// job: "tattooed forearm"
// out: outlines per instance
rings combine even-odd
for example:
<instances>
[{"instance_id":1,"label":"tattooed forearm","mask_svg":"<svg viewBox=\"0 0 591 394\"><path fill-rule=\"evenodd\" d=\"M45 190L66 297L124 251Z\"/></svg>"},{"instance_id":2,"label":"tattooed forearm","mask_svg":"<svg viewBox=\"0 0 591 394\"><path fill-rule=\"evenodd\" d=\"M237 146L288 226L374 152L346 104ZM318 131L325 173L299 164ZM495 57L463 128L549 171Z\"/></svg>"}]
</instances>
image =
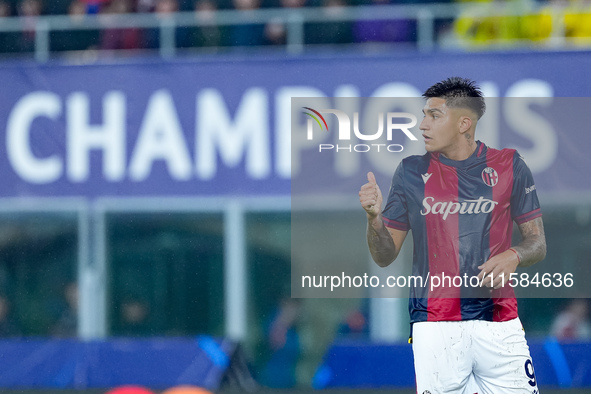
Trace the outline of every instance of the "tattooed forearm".
<instances>
[{"instance_id":1,"label":"tattooed forearm","mask_svg":"<svg viewBox=\"0 0 591 394\"><path fill-rule=\"evenodd\" d=\"M542 218L540 217L519 225L519 228L523 239L518 245L512 248L516 251L520 259L520 263L519 266L525 267L530 266L544 259L546 255L546 243L543 225Z\"/></svg>"},{"instance_id":2,"label":"tattooed forearm","mask_svg":"<svg viewBox=\"0 0 591 394\"><path fill-rule=\"evenodd\" d=\"M398 253L392 237L386 227L381 223L381 217L378 222L368 221L367 232L367 240L370 252L374 261L381 267L386 267L397 257Z\"/></svg>"}]
</instances>

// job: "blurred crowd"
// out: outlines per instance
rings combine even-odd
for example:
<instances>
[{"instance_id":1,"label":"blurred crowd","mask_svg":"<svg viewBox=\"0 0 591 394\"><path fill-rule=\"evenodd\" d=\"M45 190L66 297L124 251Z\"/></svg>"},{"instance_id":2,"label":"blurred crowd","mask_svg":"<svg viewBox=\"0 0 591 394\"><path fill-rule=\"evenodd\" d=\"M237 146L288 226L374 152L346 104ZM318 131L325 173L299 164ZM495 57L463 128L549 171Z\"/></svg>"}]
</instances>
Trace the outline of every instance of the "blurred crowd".
<instances>
[{"instance_id":1,"label":"blurred crowd","mask_svg":"<svg viewBox=\"0 0 591 394\"><path fill-rule=\"evenodd\" d=\"M283 8L318 7L327 15L326 21L321 23L305 23L304 28L305 44L390 43L415 45L417 38L417 25L415 19L346 21L330 20L346 6L447 2L451 1L411 0L50 0L0 0L0 18L17 15L25 17L23 31L16 33L0 33L0 52L32 52L35 44L35 16L68 14L74 26L81 25L81 30L52 31L50 38L51 51L76 51L92 49L110 50L123 49L155 49L160 47L159 29L105 28L99 31L83 29L85 14L98 14L154 13L158 18L166 18L176 12L193 11L196 19L203 23L197 27L180 27L175 29L175 42L177 48L285 45L288 28L279 20L272 20L263 25L257 23L229 26L216 25L212 20L212 11L234 9L245 12L261 8ZM511 45L525 41L529 44L550 43L555 36L565 37L570 43L587 45L591 43L591 2L587 0L553 0L536 7L536 0L481 0L468 3L461 14L454 18L435 18L435 38L442 45L449 43L477 48L495 45ZM505 16L490 15L499 11L507 12Z\"/></svg>"},{"instance_id":2,"label":"blurred crowd","mask_svg":"<svg viewBox=\"0 0 591 394\"><path fill-rule=\"evenodd\" d=\"M588 46L591 42L591 0L551 0L542 3L533 11L529 1L513 0L515 1L486 1L478 3L478 7L472 6L454 21L454 34L463 44L474 47L488 47L492 45L509 46L526 42L531 45L537 44L558 46L566 44ZM495 12L507 13L503 16L486 16Z\"/></svg>"},{"instance_id":3,"label":"blurred crowd","mask_svg":"<svg viewBox=\"0 0 591 394\"><path fill-rule=\"evenodd\" d=\"M85 14L106 14L153 13L159 18L166 18L176 12L194 11L196 18L204 23L198 27L180 27L175 29L175 42L177 48L280 45L286 42L286 26L280 21L272 20L265 24L249 24L230 26L220 26L211 22L213 11L231 9L247 12L254 9L276 7L293 8L313 6L322 7L329 13L338 11L343 7L354 4L347 0L53 0L49 1L37 0L0 0L0 17L17 15L29 18L30 28L25 27L22 33L0 33L0 52L31 52L35 44L34 17L41 15L53 15L66 14L70 16L73 24L83 26ZM50 37L51 51L99 49L104 50L127 49L155 49L160 47L160 35L158 29L116 28L107 28L99 31L86 29L52 32ZM412 22L402 21L392 23L377 27L383 30L378 32L373 24L341 22L309 23L305 27L306 44L334 44L370 41L374 40L400 42L413 41L415 33ZM387 0L367 0L370 3L387 3ZM362 4L365 0L359 0L354 5Z\"/></svg>"}]
</instances>

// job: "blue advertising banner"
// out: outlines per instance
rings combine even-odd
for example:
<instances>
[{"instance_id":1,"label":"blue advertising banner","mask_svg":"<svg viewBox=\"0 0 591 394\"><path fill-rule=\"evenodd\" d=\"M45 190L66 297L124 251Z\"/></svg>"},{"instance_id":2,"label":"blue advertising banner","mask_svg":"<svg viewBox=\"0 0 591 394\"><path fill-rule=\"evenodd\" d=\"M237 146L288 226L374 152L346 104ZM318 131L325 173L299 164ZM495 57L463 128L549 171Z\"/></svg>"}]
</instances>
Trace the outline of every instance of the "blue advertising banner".
<instances>
[{"instance_id":1,"label":"blue advertising banner","mask_svg":"<svg viewBox=\"0 0 591 394\"><path fill-rule=\"evenodd\" d=\"M487 97L524 97L528 117L520 118L521 113L503 101L488 110L500 120L483 133L482 139L491 147L516 147L527 160L541 188L549 192L583 192L591 190L591 180L585 170L591 163L584 151L591 141L583 115L585 101L577 101L577 107L561 101L562 108L552 107L561 116L550 119L544 110L552 105L552 97L586 97L591 90L591 79L584 76L591 67L591 53L582 52L545 53L454 54L367 56L325 56L236 58L219 57L212 60L180 60L172 62L145 59L123 64L67 65L44 65L16 62L0 66L3 89L0 95L0 118L3 122L0 155L1 197L34 196L158 196L287 195L291 192L292 163L313 146L291 147L291 97L326 97L330 109L335 107L333 97L416 97L431 84L453 75L472 78L480 83ZM343 174L336 166L334 158L326 164L334 171L336 179L361 185L363 168ZM385 180L391 176L392 169L384 169L380 175ZM417 126L412 133L421 138Z\"/></svg>"},{"instance_id":2,"label":"blue advertising banner","mask_svg":"<svg viewBox=\"0 0 591 394\"><path fill-rule=\"evenodd\" d=\"M361 340L337 340L327 351L323 362L318 369L314 378L314 387L318 389L334 388L341 387L363 389L383 387L414 387L415 383L413 369L412 347L407 344L384 344L368 343ZM560 343L551 337L545 340L529 338L528 343L533 362L538 385L542 387L580 388L589 387L591 383L590 344L586 342L569 341ZM550 344L560 350L560 357L548 349ZM564 361L564 365L559 365L561 357Z\"/></svg>"},{"instance_id":3,"label":"blue advertising banner","mask_svg":"<svg viewBox=\"0 0 591 394\"><path fill-rule=\"evenodd\" d=\"M226 372L231 366L231 358L237 348L233 342L205 336L194 338L151 338L147 339L121 338L88 342L71 339L44 339L0 340L0 349L2 356L0 360L0 387L9 388L62 388L79 389L113 387L127 385L137 385L162 389L180 385L189 385L198 386L213 391L218 390Z\"/></svg>"}]
</instances>

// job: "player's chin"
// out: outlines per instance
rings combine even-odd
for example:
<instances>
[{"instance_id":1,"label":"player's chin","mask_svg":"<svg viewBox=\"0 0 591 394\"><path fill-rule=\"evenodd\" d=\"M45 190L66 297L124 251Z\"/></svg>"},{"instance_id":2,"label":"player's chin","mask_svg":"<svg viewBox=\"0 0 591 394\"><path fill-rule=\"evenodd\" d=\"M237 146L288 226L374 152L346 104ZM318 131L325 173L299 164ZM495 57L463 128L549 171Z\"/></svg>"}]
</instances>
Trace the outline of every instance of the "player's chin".
<instances>
[{"instance_id":1,"label":"player's chin","mask_svg":"<svg viewBox=\"0 0 591 394\"><path fill-rule=\"evenodd\" d=\"M434 144L431 143L431 141L425 141L425 148L427 152L436 152L437 150Z\"/></svg>"}]
</instances>

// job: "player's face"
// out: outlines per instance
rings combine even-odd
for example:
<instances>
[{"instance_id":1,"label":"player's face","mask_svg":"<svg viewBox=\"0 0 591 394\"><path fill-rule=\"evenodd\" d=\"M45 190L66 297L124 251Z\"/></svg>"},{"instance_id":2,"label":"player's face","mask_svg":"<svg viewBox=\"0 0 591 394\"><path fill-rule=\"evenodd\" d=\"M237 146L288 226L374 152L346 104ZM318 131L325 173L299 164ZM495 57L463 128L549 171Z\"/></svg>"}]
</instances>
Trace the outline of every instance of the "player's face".
<instances>
[{"instance_id":1,"label":"player's face","mask_svg":"<svg viewBox=\"0 0 591 394\"><path fill-rule=\"evenodd\" d=\"M449 157L451 152L458 148L462 136L459 130L459 114L457 109L447 107L444 98L429 98L426 103L423 109L424 117L419 127L423 134L426 150L429 152L439 152Z\"/></svg>"}]
</instances>

